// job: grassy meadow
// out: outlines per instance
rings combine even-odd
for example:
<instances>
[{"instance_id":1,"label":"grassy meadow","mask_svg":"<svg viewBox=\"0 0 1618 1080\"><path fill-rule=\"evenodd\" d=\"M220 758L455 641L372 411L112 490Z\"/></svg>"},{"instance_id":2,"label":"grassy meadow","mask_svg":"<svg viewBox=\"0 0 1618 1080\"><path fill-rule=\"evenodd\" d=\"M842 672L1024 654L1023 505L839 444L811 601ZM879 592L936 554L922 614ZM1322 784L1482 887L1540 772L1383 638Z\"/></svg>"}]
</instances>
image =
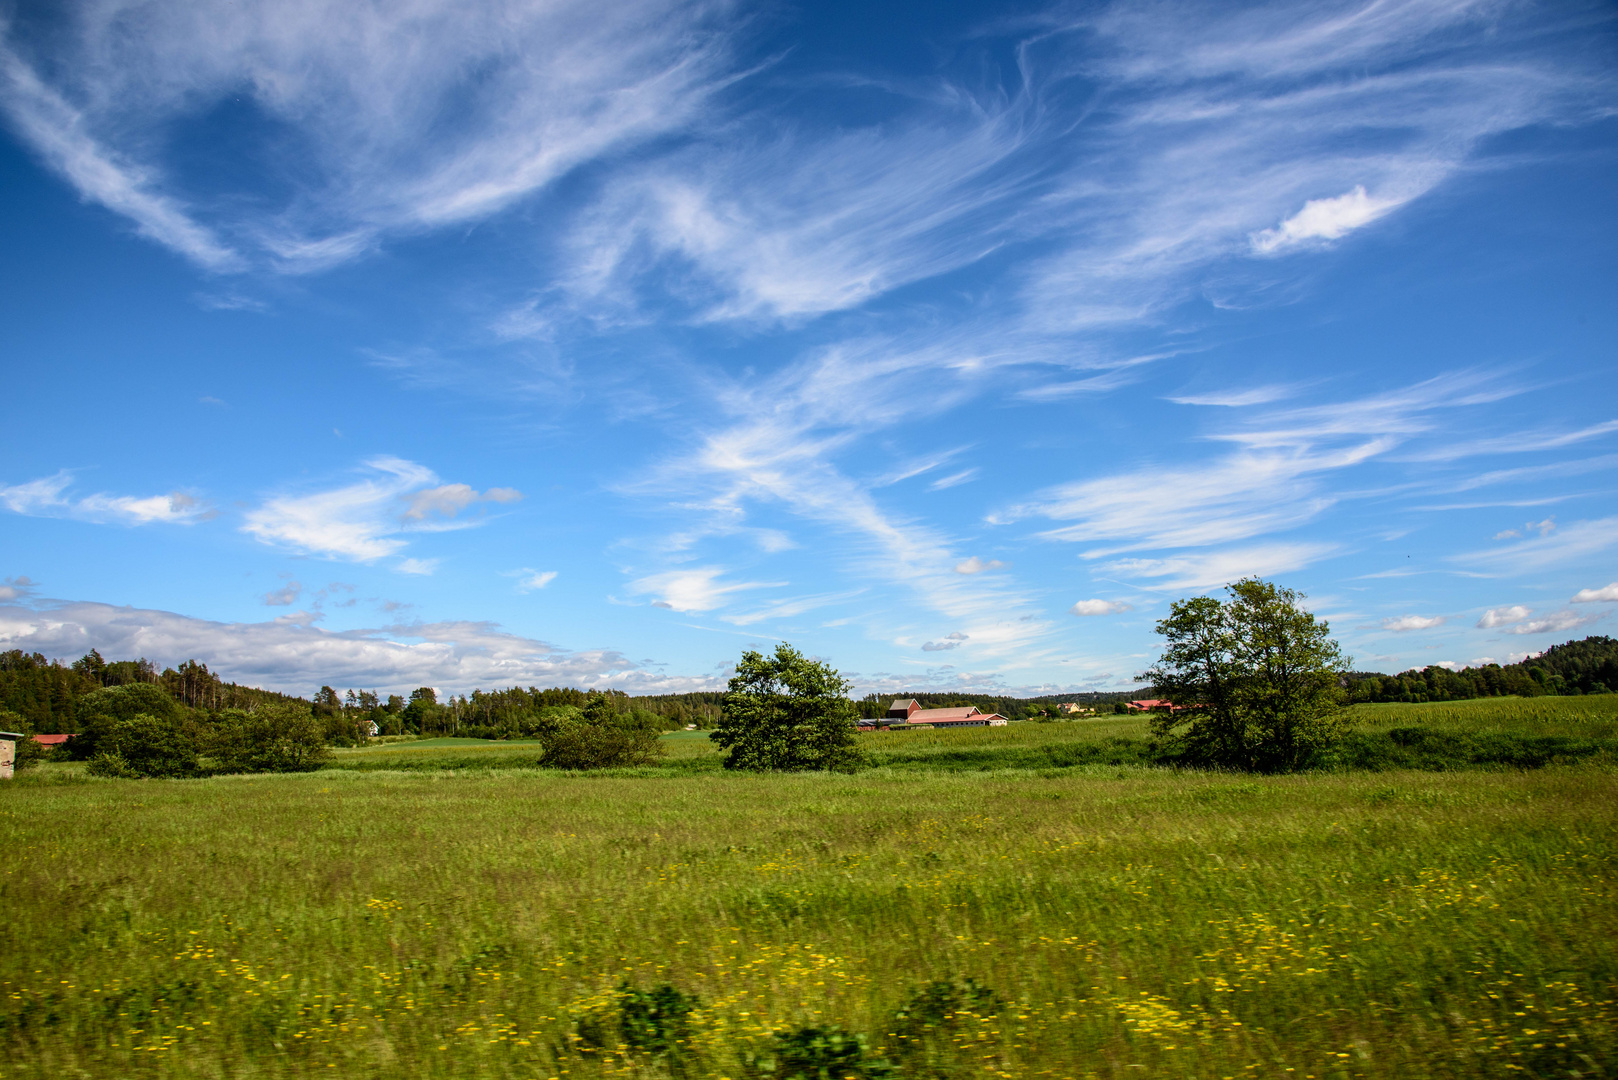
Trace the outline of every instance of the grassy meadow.
<instances>
[{"instance_id":1,"label":"grassy meadow","mask_svg":"<svg viewBox=\"0 0 1618 1080\"><path fill-rule=\"evenodd\" d=\"M4 952L0 956L0 1075L23 1077L784 1077L820 1062L829 1077L1557 1077L1618 1075L1618 769L1605 745L1618 734L1618 696L1357 707L1356 729L1564 740L1598 748L1542 767L1344 770L1275 777L1222 775L1133 765L1142 721L1129 718L861 737L878 767L852 775L726 775L700 732L669 735L667 763L605 776L534 770L531 745L443 739L347 751L321 773L164 781L95 780L55 763L0 788Z\"/></svg>"}]
</instances>

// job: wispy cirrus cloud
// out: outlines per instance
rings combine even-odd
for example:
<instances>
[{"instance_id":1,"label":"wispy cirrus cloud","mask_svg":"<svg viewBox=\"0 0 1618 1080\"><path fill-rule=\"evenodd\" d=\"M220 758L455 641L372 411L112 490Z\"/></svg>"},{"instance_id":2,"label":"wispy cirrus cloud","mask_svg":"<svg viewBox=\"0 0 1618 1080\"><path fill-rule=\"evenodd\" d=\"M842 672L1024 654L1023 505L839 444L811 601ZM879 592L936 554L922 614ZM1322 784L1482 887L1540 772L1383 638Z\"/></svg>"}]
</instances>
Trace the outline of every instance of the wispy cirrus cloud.
<instances>
[{"instance_id":1,"label":"wispy cirrus cloud","mask_svg":"<svg viewBox=\"0 0 1618 1080\"><path fill-rule=\"evenodd\" d=\"M242 530L260 541L314 555L365 562L399 554L408 544L406 534L472 527L487 519L478 517L456 520L461 510L478 503L510 503L522 496L510 488L492 488L481 494L464 484L439 485L437 475L424 466L396 457L376 457L362 465L370 475L360 481L324 491L273 496L244 514ZM437 560L404 557L394 567L406 574L430 574Z\"/></svg>"},{"instance_id":2,"label":"wispy cirrus cloud","mask_svg":"<svg viewBox=\"0 0 1618 1080\"><path fill-rule=\"evenodd\" d=\"M175 6L136 0L87 1L57 6L45 32L24 39L0 26L0 73L9 91L0 98L13 125L82 195L132 219L142 233L213 270L237 269L253 257L296 270L328 266L372 249L387 231L438 227L481 218L554 181L583 162L688 125L730 77L728 41L739 25L723 3L640 0L606 8L577 1L497 0L469 5L427 0L404 10L319 2L298 5L217 0ZM264 138L297 151L264 155L270 174L297 195L275 202L262 192L221 191L205 166L191 172L159 151L196 116L227 103L243 103L267 122ZM181 199L185 189L207 193L199 199Z\"/></svg>"},{"instance_id":3,"label":"wispy cirrus cloud","mask_svg":"<svg viewBox=\"0 0 1618 1080\"><path fill-rule=\"evenodd\" d=\"M544 589L558 576L558 571L538 571L525 567L518 570L506 572L505 576L517 578L516 589L520 594Z\"/></svg>"},{"instance_id":4,"label":"wispy cirrus cloud","mask_svg":"<svg viewBox=\"0 0 1618 1080\"><path fill-rule=\"evenodd\" d=\"M1611 549L1618 544L1618 516L1575 522L1562 528L1491 549L1474 551L1453 556L1451 561L1496 576L1517 576L1568 564Z\"/></svg>"},{"instance_id":5,"label":"wispy cirrus cloud","mask_svg":"<svg viewBox=\"0 0 1618 1080\"><path fill-rule=\"evenodd\" d=\"M177 491L166 495L140 496L118 496L99 492L76 497L67 494L75 481L72 472L64 470L50 476L14 485L0 485L0 507L17 514L38 517L63 517L93 522L138 525L160 523L188 525L210 520L218 514L213 508L189 493Z\"/></svg>"}]
</instances>

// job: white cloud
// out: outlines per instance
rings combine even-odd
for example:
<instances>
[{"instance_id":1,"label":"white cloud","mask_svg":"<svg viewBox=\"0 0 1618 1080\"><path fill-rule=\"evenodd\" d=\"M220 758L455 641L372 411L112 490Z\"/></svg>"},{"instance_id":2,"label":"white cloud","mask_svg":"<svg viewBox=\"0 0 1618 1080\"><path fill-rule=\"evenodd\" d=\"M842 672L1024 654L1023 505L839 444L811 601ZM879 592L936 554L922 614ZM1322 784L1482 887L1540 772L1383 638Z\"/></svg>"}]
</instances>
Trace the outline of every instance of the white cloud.
<instances>
[{"instance_id":1,"label":"white cloud","mask_svg":"<svg viewBox=\"0 0 1618 1080\"><path fill-rule=\"evenodd\" d=\"M634 0L605 7L580 0L490 0L475 5L423 0L404 9L328 2L288 4L264 0L206 0L178 5L109 0L67 5L56 33L29 42L41 52L27 57L16 34L0 40L0 99L22 136L84 196L134 220L141 232L213 270L235 269L247 250L296 269L327 266L371 249L388 230L441 226L481 218L546 185L583 162L687 126L728 76L726 34L717 27L725 5L664 0ZM228 100L268 116L283 166L274 178L296 192L281 204L214 187L205 167L159 156L197 116ZM173 193L181 188L205 193L189 207Z\"/></svg>"},{"instance_id":2,"label":"white cloud","mask_svg":"<svg viewBox=\"0 0 1618 1080\"><path fill-rule=\"evenodd\" d=\"M974 467L937 479L928 485L929 490L936 491L942 490L969 482L977 477L980 470Z\"/></svg>"},{"instance_id":3,"label":"white cloud","mask_svg":"<svg viewBox=\"0 0 1618 1080\"><path fill-rule=\"evenodd\" d=\"M319 628L307 612L258 623L218 623L164 611L86 602L0 606L0 649L36 650L56 658L76 658L94 648L109 657L146 656L161 666L198 658L230 680L305 695L322 685L404 692L426 684L457 692L515 685L612 686L636 692L675 692L718 687L722 680L663 676L634 663L614 650L572 651L503 631L493 623L459 621L407 624L336 632Z\"/></svg>"},{"instance_id":4,"label":"white cloud","mask_svg":"<svg viewBox=\"0 0 1618 1080\"><path fill-rule=\"evenodd\" d=\"M441 560L435 559L403 558L393 568L400 573L418 576L429 576L436 571L438 565Z\"/></svg>"},{"instance_id":5,"label":"white cloud","mask_svg":"<svg viewBox=\"0 0 1618 1080\"><path fill-rule=\"evenodd\" d=\"M311 494L274 496L245 514L242 530L264 542L327 557L367 562L400 553L408 544L401 534L471 527L483 519L453 520L464 507L483 501L508 502L521 496L511 489L495 488L480 495L466 484L437 485L438 477L424 466L398 458L380 457L366 461L363 467L374 475L355 484ZM436 560L404 559L396 567L401 573L430 574Z\"/></svg>"},{"instance_id":6,"label":"white cloud","mask_svg":"<svg viewBox=\"0 0 1618 1080\"><path fill-rule=\"evenodd\" d=\"M518 570L506 572L506 576L516 577L519 579L516 585L517 592L524 593L543 589L558 576L558 572L554 571L541 572L527 567Z\"/></svg>"},{"instance_id":7,"label":"white cloud","mask_svg":"<svg viewBox=\"0 0 1618 1080\"><path fill-rule=\"evenodd\" d=\"M1189 394L1169 397L1165 399L1178 404L1201 406L1240 407L1272 403L1294 395L1296 388L1289 385L1273 384L1240 390L1216 391L1198 394Z\"/></svg>"},{"instance_id":8,"label":"white cloud","mask_svg":"<svg viewBox=\"0 0 1618 1080\"><path fill-rule=\"evenodd\" d=\"M1532 613L1530 608L1520 605L1513 605L1504 607L1490 609L1484 612L1476 625L1479 629L1490 629L1520 621Z\"/></svg>"},{"instance_id":9,"label":"white cloud","mask_svg":"<svg viewBox=\"0 0 1618 1080\"><path fill-rule=\"evenodd\" d=\"M1582 589L1572 597L1570 602L1577 603L1600 602L1618 602L1618 581L1604 587L1595 589Z\"/></svg>"},{"instance_id":10,"label":"white cloud","mask_svg":"<svg viewBox=\"0 0 1618 1080\"><path fill-rule=\"evenodd\" d=\"M0 93L0 102L23 138L85 197L131 219L143 235L173 249L212 270L231 270L240 265L240 258L209 229L197 223L179 201L159 191L159 169L138 163L100 143L88 133L89 117L50 86L12 49L0 38L0 83L8 92Z\"/></svg>"},{"instance_id":11,"label":"white cloud","mask_svg":"<svg viewBox=\"0 0 1618 1080\"><path fill-rule=\"evenodd\" d=\"M1431 629L1443 625L1446 621L1446 617L1442 616L1423 617L1423 616L1408 615L1383 619L1380 625L1382 629L1398 633Z\"/></svg>"},{"instance_id":12,"label":"white cloud","mask_svg":"<svg viewBox=\"0 0 1618 1080\"><path fill-rule=\"evenodd\" d=\"M1000 560L994 559L985 561L975 555L956 564L954 569L957 574L970 575L1003 568L1006 564Z\"/></svg>"},{"instance_id":13,"label":"white cloud","mask_svg":"<svg viewBox=\"0 0 1618 1080\"><path fill-rule=\"evenodd\" d=\"M783 587L786 582L720 582L720 577L726 572L723 567L708 566L673 570L646 576L633 581L628 586L632 594L653 596L652 605L684 612L709 611L720 606L730 594L754 589Z\"/></svg>"},{"instance_id":14,"label":"white cloud","mask_svg":"<svg viewBox=\"0 0 1618 1080\"><path fill-rule=\"evenodd\" d=\"M64 495L73 482L72 474L64 469L53 476L10 486L0 486L0 505L11 512L27 516L50 517L65 517L100 523L108 522L135 526L157 523L190 525L213 519L217 512L193 496L178 490L167 495L145 496L119 496L97 493L74 499Z\"/></svg>"},{"instance_id":15,"label":"white cloud","mask_svg":"<svg viewBox=\"0 0 1618 1080\"><path fill-rule=\"evenodd\" d=\"M1311 199L1294 215L1275 227L1254 234L1251 239L1253 251L1263 254L1271 254L1291 248L1311 240L1335 240L1358 228L1371 223L1406 202L1403 198L1372 198L1361 184L1346 193L1332 198Z\"/></svg>"},{"instance_id":16,"label":"white cloud","mask_svg":"<svg viewBox=\"0 0 1618 1080\"><path fill-rule=\"evenodd\" d=\"M1134 610L1131 604L1119 601L1111 601L1100 599L1090 599L1076 602L1069 610L1071 614L1078 616L1101 616Z\"/></svg>"},{"instance_id":17,"label":"white cloud","mask_svg":"<svg viewBox=\"0 0 1618 1080\"><path fill-rule=\"evenodd\" d=\"M1600 615L1583 615L1570 611L1561 611L1542 618L1522 623L1509 629L1512 634L1521 635L1543 633L1562 633L1595 621L1601 617Z\"/></svg>"},{"instance_id":18,"label":"white cloud","mask_svg":"<svg viewBox=\"0 0 1618 1080\"><path fill-rule=\"evenodd\" d=\"M928 641L921 646L923 652L949 651L957 648L970 638L967 634L957 632L953 632L940 641Z\"/></svg>"}]
</instances>

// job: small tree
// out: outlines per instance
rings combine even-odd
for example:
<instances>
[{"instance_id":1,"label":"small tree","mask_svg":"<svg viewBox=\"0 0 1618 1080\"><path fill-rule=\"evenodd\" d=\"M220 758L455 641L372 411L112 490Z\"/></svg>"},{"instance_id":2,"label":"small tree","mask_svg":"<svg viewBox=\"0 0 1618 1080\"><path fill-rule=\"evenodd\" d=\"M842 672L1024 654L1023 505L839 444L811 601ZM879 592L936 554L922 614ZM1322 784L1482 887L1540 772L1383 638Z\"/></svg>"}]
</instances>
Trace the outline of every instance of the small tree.
<instances>
[{"instance_id":1,"label":"small tree","mask_svg":"<svg viewBox=\"0 0 1618 1080\"><path fill-rule=\"evenodd\" d=\"M748 649L728 684L721 719L709 738L729 751L725 764L726 768L765 770L852 769L860 763L861 755L856 744L855 708L846 696L850 684L825 662L809 660L788 644L781 643L771 657Z\"/></svg>"},{"instance_id":2,"label":"small tree","mask_svg":"<svg viewBox=\"0 0 1618 1080\"><path fill-rule=\"evenodd\" d=\"M1152 682L1157 694L1173 701L1183 711L1155 714L1151 721L1154 735L1182 746L1190 760L1253 771L1285 771L1295 769L1341 734L1339 677L1350 668L1350 661L1329 636L1329 626L1298 606L1303 595L1251 576L1227 587L1228 602L1202 596L1172 604L1169 617L1155 627L1167 642L1159 661L1138 679Z\"/></svg>"}]
</instances>

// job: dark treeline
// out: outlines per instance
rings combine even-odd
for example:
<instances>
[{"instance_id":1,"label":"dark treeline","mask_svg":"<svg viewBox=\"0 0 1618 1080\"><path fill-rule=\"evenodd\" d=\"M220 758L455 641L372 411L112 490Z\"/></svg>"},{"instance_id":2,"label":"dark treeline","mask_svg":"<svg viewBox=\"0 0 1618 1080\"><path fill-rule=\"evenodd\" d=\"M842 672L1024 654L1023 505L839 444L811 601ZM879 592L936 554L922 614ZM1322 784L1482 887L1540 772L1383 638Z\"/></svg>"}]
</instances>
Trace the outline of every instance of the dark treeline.
<instances>
[{"instance_id":1,"label":"dark treeline","mask_svg":"<svg viewBox=\"0 0 1618 1080\"><path fill-rule=\"evenodd\" d=\"M1618 690L1618 641L1606 636L1594 636L1551 647L1541 654L1510 665L1492 664L1455 671L1434 665L1420 670L1412 669L1396 675L1356 672L1345 676L1350 702L1438 702L1486 697L1600 694Z\"/></svg>"},{"instance_id":2,"label":"dark treeline","mask_svg":"<svg viewBox=\"0 0 1618 1080\"><path fill-rule=\"evenodd\" d=\"M216 712L226 709L249 710L265 703L299 701L292 696L226 682L195 659L160 672L146 659L107 662L94 649L70 664L19 650L0 652L0 707L23 718L31 732L46 734L78 731L82 717L78 703L92 692L110 687L140 684L157 686L177 702L191 708Z\"/></svg>"}]
</instances>

